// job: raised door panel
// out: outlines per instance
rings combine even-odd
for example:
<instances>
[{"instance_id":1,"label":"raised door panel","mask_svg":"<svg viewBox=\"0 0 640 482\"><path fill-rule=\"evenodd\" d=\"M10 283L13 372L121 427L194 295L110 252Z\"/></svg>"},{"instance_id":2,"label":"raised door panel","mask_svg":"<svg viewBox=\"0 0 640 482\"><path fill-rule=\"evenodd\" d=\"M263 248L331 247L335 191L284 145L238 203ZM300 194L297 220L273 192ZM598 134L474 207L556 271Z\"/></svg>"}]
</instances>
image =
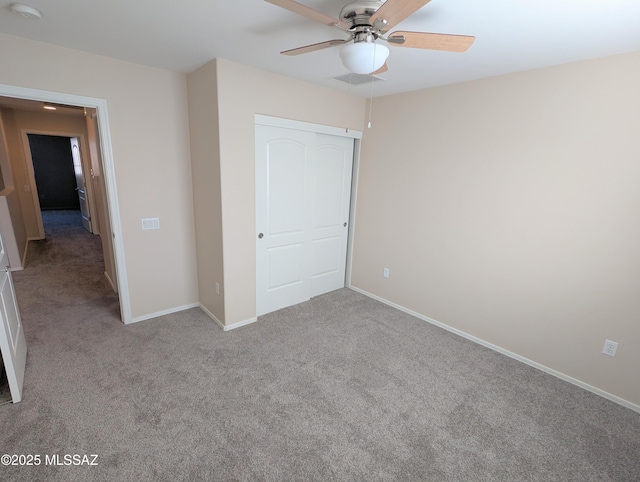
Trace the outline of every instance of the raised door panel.
<instances>
[{"instance_id":1,"label":"raised door panel","mask_svg":"<svg viewBox=\"0 0 640 482\"><path fill-rule=\"evenodd\" d=\"M265 159L266 167L267 209L267 228L270 240L278 242L280 238L295 235L303 234L305 227L305 181L307 174L307 147L302 143L285 139L276 139L266 143L265 148L267 150Z\"/></svg>"}]
</instances>

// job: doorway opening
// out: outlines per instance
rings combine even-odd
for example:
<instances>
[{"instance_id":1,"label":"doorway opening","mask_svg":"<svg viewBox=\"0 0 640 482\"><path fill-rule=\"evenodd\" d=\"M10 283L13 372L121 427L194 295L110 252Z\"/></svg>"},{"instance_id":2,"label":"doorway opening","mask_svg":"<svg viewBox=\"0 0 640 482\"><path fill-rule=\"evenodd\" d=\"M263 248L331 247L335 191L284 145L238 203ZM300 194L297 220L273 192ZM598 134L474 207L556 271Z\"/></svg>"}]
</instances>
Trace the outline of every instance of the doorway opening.
<instances>
[{"instance_id":1,"label":"doorway opening","mask_svg":"<svg viewBox=\"0 0 640 482\"><path fill-rule=\"evenodd\" d=\"M128 323L132 320L124 256L123 240L121 230L114 168L106 101L101 99L22 88L0 84L0 108L21 108L29 104L26 108L42 111L44 105L56 106L59 114L68 114L80 111L82 117L86 119L86 132L50 132L31 129L21 130L24 161L29 172L20 184L16 184L14 188L23 198L32 196L34 201L30 203L38 226L37 232L28 239L43 239L45 235L35 171L31 158L30 141L27 134L44 135L57 135L61 137L78 138L78 149L89 161L84 162L83 169L87 205L86 220L91 222L90 230L98 235L105 246L104 253L105 272L110 285L117 294L121 321ZM74 189L80 190L76 182Z\"/></svg>"},{"instance_id":2,"label":"doorway opening","mask_svg":"<svg viewBox=\"0 0 640 482\"><path fill-rule=\"evenodd\" d=\"M2 232L0 239L0 260L7 268L0 273L0 308L0 341L3 363L0 369L7 377L12 402L21 401L27 348L11 272L24 268L30 242L45 239L45 233L28 132L32 128L52 129L55 134L63 134L55 123L63 118L53 119L43 114L43 109L81 113L81 117L70 123L76 131L69 137L73 164L79 164L85 188L97 188L98 196L86 196L86 202L95 204L94 214L102 220L97 250L99 260L102 251L112 260L113 272L110 282L117 294L110 291L100 271L105 264L86 264L81 254L90 252L95 237L80 227L81 237L64 235L58 238L66 241L40 246L34 246L36 257L35 270L21 272L22 288L27 287L26 298L34 333L42 333L42 327L37 326L37 320L44 321L45 326L57 327L74 315L86 320L96 309L113 307L108 323L118 318L125 323L131 322L131 310L127 283L114 168L106 104L105 100L17 87L0 84L0 221ZM92 165L82 168L82 158L86 155ZM97 274L83 268L98 266ZM56 312L60 314L51 324L51 314ZM86 209L87 221L91 221L90 211ZM87 173L91 173L91 182L87 182ZM55 247L62 248L56 256ZM63 212L51 210L45 213Z\"/></svg>"},{"instance_id":3,"label":"doorway opening","mask_svg":"<svg viewBox=\"0 0 640 482\"><path fill-rule=\"evenodd\" d=\"M94 209L90 209L84 173L85 169L83 157L80 152L80 141L78 137L29 133L27 134L33 169L35 183L40 211L65 210L80 211L83 226L89 233L93 233L91 220Z\"/></svg>"},{"instance_id":4,"label":"doorway opening","mask_svg":"<svg viewBox=\"0 0 640 482\"><path fill-rule=\"evenodd\" d=\"M101 246L101 250L96 251L94 259L87 257L87 262L99 264L113 291L117 293L115 282L112 249L106 232L107 228L101 222L106 210L102 203L101 186L91 188L94 172L87 157L86 138L83 134L72 135L37 133L30 129L23 135L29 145L24 145L28 164L30 160L30 182L41 240L53 236L58 237L64 233L71 234L73 226L82 227L89 235L95 235L96 239L87 244L91 246L97 243ZM34 240L30 250L41 249ZM91 249L82 255L87 255L95 250Z\"/></svg>"},{"instance_id":5,"label":"doorway opening","mask_svg":"<svg viewBox=\"0 0 640 482\"><path fill-rule=\"evenodd\" d=\"M29 133L28 137L34 171L35 182L37 187L40 210L80 210L80 203L78 189L76 182L77 173L75 171L76 166L72 155L71 144L72 138L64 136L37 134ZM76 137L75 149L78 144Z\"/></svg>"}]
</instances>

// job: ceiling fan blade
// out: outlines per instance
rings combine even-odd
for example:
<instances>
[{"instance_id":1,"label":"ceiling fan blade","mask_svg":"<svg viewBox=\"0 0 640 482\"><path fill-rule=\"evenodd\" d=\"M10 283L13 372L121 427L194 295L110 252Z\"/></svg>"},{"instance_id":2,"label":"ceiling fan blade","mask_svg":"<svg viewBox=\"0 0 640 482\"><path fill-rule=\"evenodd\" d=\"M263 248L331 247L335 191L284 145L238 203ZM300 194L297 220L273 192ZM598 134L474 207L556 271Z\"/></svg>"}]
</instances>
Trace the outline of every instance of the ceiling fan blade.
<instances>
[{"instance_id":1,"label":"ceiling fan blade","mask_svg":"<svg viewBox=\"0 0 640 482\"><path fill-rule=\"evenodd\" d=\"M397 31L389 35L387 39L390 44L394 46L454 52L464 52L473 44L475 37L471 36L417 32Z\"/></svg>"},{"instance_id":2,"label":"ceiling fan blade","mask_svg":"<svg viewBox=\"0 0 640 482\"><path fill-rule=\"evenodd\" d=\"M382 22L386 20L385 24L380 26L380 30L384 33L397 24L414 13L428 3L431 0L387 0L370 19L371 26L375 26L376 21Z\"/></svg>"},{"instance_id":3,"label":"ceiling fan blade","mask_svg":"<svg viewBox=\"0 0 640 482\"><path fill-rule=\"evenodd\" d=\"M264 0L267 2L303 16L314 21L330 26L339 26L345 29L350 29L350 25L313 8L300 3L294 0Z\"/></svg>"},{"instance_id":4,"label":"ceiling fan blade","mask_svg":"<svg viewBox=\"0 0 640 482\"><path fill-rule=\"evenodd\" d=\"M388 66L386 62L382 67L374 72L373 72L368 75L376 75L381 74L388 71Z\"/></svg>"},{"instance_id":5,"label":"ceiling fan blade","mask_svg":"<svg viewBox=\"0 0 640 482\"><path fill-rule=\"evenodd\" d=\"M328 48L346 43L349 40L342 40L337 39L309 45L281 52L281 54L289 56L293 56Z\"/></svg>"}]
</instances>

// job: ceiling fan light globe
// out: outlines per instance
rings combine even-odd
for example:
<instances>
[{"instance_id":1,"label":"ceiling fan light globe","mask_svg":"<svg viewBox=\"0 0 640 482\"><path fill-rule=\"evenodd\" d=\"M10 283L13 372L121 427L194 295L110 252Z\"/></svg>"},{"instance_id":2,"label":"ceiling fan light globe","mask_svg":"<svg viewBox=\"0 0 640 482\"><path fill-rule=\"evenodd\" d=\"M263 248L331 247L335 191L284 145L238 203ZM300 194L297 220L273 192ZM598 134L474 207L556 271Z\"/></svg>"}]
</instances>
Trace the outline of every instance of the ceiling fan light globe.
<instances>
[{"instance_id":1,"label":"ceiling fan light globe","mask_svg":"<svg viewBox=\"0 0 640 482\"><path fill-rule=\"evenodd\" d=\"M369 74L376 71L382 67L386 61L389 55L389 49L384 45L373 42L356 42L345 44L340 50L340 56L344 65L350 72L358 74Z\"/></svg>"}]
</instances>

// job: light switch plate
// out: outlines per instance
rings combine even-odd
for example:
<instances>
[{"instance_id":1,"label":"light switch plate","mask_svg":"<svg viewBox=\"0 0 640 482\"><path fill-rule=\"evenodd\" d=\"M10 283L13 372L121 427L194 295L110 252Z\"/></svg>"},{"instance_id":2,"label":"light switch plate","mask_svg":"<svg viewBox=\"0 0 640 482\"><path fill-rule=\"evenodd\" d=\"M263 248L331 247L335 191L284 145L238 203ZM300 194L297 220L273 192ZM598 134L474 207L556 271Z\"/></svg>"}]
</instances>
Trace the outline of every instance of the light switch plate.
<instances>
[{"instance_id":1,"label":"light switch plate","mask_svg":"<svg viewBox=\"0 0 640 482\"><path fill-rule=\"evenodd\" d=\"M142 230L147 230L160 229L160 225L159 218L143 218L142 221Z\"/></svg>"}]
</instances>

